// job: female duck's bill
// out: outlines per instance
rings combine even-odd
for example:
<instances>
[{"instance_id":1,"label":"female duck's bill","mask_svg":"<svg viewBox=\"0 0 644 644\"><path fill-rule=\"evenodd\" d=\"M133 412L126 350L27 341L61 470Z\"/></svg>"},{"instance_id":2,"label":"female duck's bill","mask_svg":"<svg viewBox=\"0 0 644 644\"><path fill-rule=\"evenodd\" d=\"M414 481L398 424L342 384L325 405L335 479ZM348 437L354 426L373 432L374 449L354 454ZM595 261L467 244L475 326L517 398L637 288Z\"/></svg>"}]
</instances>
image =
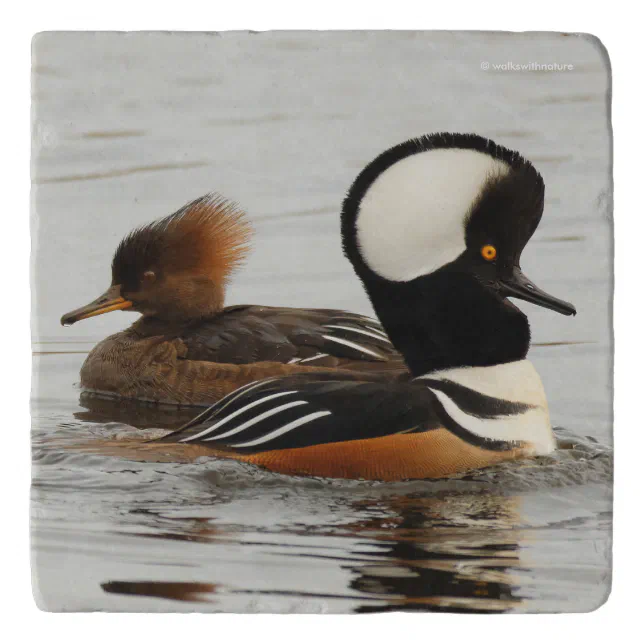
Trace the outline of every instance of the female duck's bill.
<instances>
[{"instance_id":1,"label":"female duck's bill","mask_svg":"<svg viewBox=\"0 0 644 644\"><path fill-rule=\"evenodd\" d=\"M252 463L286 474L393 480L440 477L509 460L551 452L555 447L544 390L536 370L525 358L531 341L527 315L506 300L514 296L568 315L576 314L573 305L545 293L526 278L520 270L520 255L539 224L544 208L544 183L532 164L518 154L479 136L441 133L410 140L383 153L363 170L349 191L342 208L342 238L345 252L362 282L387 333L416 378L411 381L385 384L314 374L254 382L227 397L163 441L203 447L211 453Z\"/></svg>"},{"instance_id":2,"label":"female duck's bill","mask_svg":"<svg viewBox=\"0 0 644 644\"><path fill-rule=\"evenodd\" d=\"M113 311L127 309L133 307L133 302L122 297L121 294L121 285L113 285L103 294L91 303L63 315L60 322L64 326L69 326L78 321Z\"/></svg>"}]
</instances>

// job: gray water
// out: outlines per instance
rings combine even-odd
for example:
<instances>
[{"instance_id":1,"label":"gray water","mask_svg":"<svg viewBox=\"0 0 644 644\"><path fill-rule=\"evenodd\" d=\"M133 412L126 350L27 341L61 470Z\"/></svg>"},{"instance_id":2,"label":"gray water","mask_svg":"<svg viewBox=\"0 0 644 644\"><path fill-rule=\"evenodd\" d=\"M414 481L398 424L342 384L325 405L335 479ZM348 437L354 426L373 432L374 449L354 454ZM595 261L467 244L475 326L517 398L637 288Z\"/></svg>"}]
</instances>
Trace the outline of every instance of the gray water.
<instances>
[{"instance_id":1,"label":"gray water","mask_svg":"<svg viewBox=\"0 0 644 644\"><path fill-rule=\"evenodd\" d=\"M33 321L34 373L32 424L34 452L32 522L35 595L48 610L342 612L386 610L585 611L599 606L609 591L612 463L611 304L612 284L610 134L607 112L608 64L601 47L589 37L555 34L413 33L274 33L260 34L44 34L35 39L33 79ZM109 265L116 243L133 227L164 215L213 189L243 205L256 228L255 252L231 285L227 302L344 308L371 314L369 304L340 249L338 211L344 192L360 169L380 151L412 136L437 130L474 131L520 151L535 163L547 183L546 215L523 257L524 271L544 289L577 305L578 315L571 319L521 303L531 320L534 345L530 355L542 377L562 448L553 457L506 465L455 480L390 484L288 478L229 461L204 459L192 464L138 462L72 448L79 443L180 424L192 413L82 399L76 383L83 358L96 341L132 322L132 314L114 313L84 321L68 330L58 326L61 314L95 298L110 283ZM567 71L482 70L482 63L573 64Z\"/></svg>"}]
</instances>

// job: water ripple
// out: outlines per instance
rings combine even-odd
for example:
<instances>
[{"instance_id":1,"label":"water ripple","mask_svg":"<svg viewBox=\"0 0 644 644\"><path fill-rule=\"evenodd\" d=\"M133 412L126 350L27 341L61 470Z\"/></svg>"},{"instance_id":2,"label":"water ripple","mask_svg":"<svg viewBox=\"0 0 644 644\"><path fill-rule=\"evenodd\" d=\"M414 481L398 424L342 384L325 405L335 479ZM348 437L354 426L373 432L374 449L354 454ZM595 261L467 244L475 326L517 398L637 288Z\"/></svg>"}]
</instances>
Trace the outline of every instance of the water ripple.
<instances>
[{"instance_id":1,"label":"water ripple","mask_svg":"<svg viewBox=\"0 0 644 644\"><path fill-rule=\"evenodd\" d=\"M80 174L50 177L35 179L32 183L39 184L62 183L70 182L102 179L134 175L136 174L172 170L177 170L197 168L209 165L206 161L198 161L197 162L175 163L153 164L128 168L118 169L108 171Z\"/></svg>"}]
</instances>

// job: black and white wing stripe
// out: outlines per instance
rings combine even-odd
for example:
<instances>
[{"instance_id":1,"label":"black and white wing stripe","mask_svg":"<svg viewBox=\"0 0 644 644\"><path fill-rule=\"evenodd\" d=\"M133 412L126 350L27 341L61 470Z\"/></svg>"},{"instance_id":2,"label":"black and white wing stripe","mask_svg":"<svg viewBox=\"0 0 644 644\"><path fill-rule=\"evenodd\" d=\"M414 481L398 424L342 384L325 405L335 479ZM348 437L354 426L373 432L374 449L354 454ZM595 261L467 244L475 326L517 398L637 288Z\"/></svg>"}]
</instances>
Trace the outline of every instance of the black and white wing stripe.
<instances>
[{"instance_id":1,"label":"black and white wing stripe","mask_svg":"<svg viewBox=\"0 0 644 644\"><path fill-rule=\"evenodd\" d=\"M297 357L288 362L299 364L319 364L322 359L332 355L348 359L383 362L392 359L396 352L384 330L374 319L365 316L337 311L327 310L319 312L327 315L327 319L320 319L317 331L322 342L317 353L313 356Z\"/></svg>"},{"instance_id":2,"label":"black and white wing stripe","mask_svg":"<svg viewBox=\"0 0 644 644\"><path fill-rule=\"evenodd\" d=\"M372 318L339 310L325 309L294 309L275 307L237 305L227 308L211 320L205 321L183 334L182 339L187 349L186 359L236 364L269 361L329 368L347 368L353 370L390 370L407 371L402 358L393 346L380 324Z\"/></svg>"},{"instance_id":3,"label":"black and white wing stripe","mask_svg":"<svg viewBox=\"0 0 644 644\"><path fill-rule=\"evenodd\" d=\"M405 384L358 381L333 374L326 376L315 374L315 378L307 375L301 375L265 380L248 385L225 398L172 435L163 438L163 442L195 443L247 453L291 448L378 437L405 432L425 431L439 427L440 423L432 409L433 394L424 386Z\"/></svg>"},{"instance_id":4,"label":"black and white wing stripe","mask_svg":"<svg viewBox=\"0 0 644 644\"><path fill-rule=\"evenodd\" d=\"M522 427L534 421L528 414L535 409L530 405L489 396L454 382L423 377L410 382L369 382L345 375L316 373L268 379L251 383L232 393L205 411L175 433L163 438L162 442L196 443L218 448L250 453L380 437L399 433L420 432L443 428L472 445L489 450L508 450L520 445L525 435Z\"/></svg>"},{"instance_id":5,"label":"black and white wing stripe","mask_svg":"<svg viewBox=\"0 0 644 644\"><path fill-rule=\"evenodd\" d=\"M327 323L322 325L324 330L322 337L336 347L336 351L346 351L347 346L351 351L349 357L354 357L351 353L355 352L356 356L362 359L372 359L382 361L387 360L393 350L393 346L382 328L378 328L371 318L357 316L346 316L331 320Z\"/></svg>"}]
</instances>

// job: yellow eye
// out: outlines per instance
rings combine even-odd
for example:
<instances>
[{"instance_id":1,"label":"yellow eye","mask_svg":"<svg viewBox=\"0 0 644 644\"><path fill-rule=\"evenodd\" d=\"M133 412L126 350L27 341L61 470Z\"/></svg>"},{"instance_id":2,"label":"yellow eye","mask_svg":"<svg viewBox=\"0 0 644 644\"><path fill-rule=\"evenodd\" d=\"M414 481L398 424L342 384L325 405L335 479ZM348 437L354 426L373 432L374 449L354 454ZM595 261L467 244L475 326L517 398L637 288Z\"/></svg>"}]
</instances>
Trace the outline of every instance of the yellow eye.
<instances>
[{"instance_id":1,"label":"yellow eye","mask_svg":"<svg viewBox=\"0 0 644 644\"><path fill-rule=\"evenodd\" d=\"M491 261L495 259L497 255L497 249L492 245L486 245L481 248L481 254L484 259L488 261Z\"/></svg>"}]
</instances>

